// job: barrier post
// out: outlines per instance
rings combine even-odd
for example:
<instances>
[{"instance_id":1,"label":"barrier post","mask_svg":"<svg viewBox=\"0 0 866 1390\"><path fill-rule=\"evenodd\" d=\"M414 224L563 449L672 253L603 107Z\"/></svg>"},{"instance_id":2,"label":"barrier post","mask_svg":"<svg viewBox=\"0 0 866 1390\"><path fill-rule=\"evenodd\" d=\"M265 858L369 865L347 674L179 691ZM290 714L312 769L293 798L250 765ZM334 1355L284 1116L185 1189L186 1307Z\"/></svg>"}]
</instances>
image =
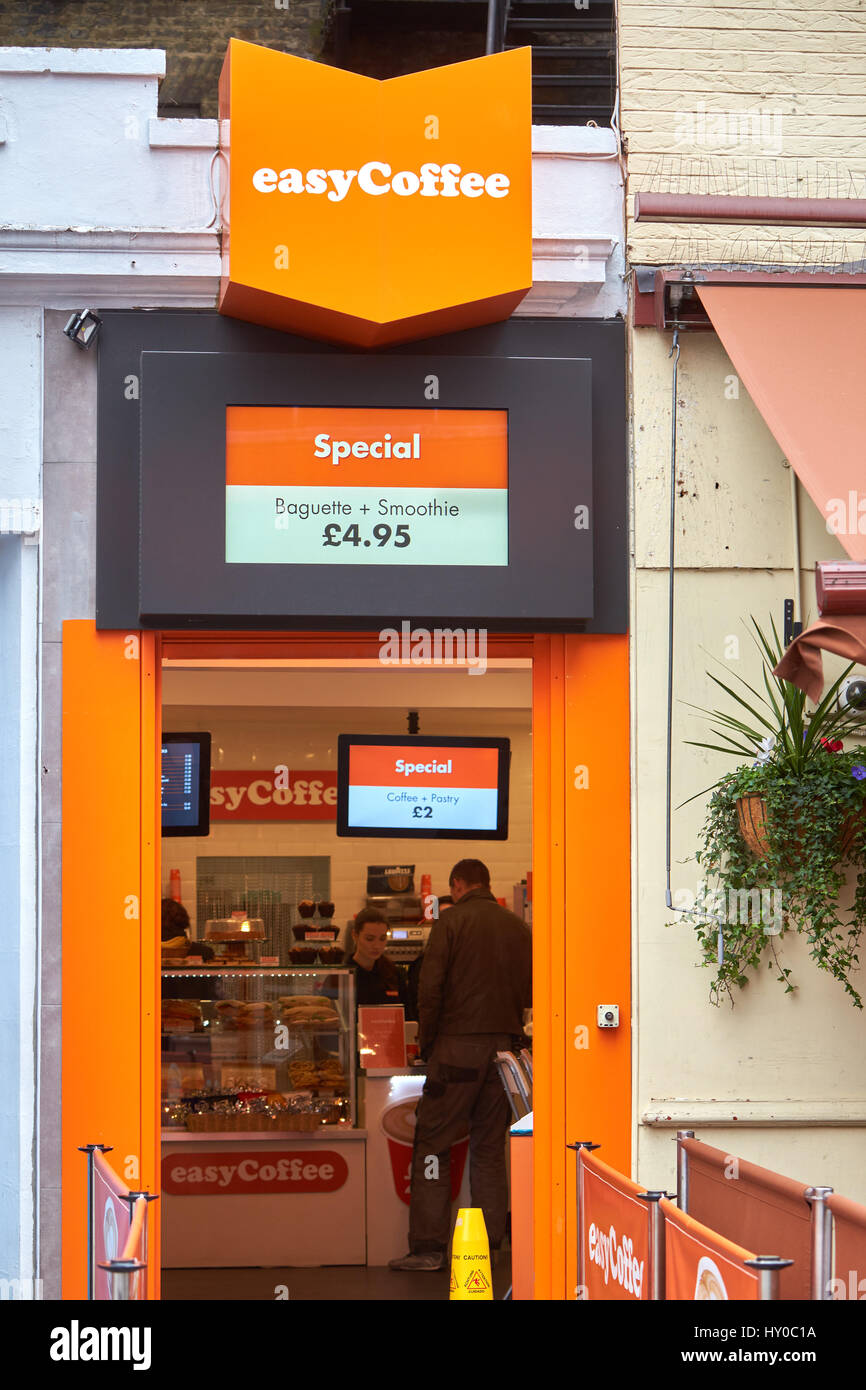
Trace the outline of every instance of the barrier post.
<instances>
[{"instance_id":1,"label":"barrier post","mask_svg":"<svg viewBox=\"0 0 866 1390\"><path fill-rule=\"evenodd\" d=\"M126 1199L129 1205L130 1219L131 1225L136 1202L143 1199L146 1203L145 1217L142 1236L141 1257L147 1267L149 1266L148 1245L149 1211L151 1202L159 1200L159 1194L151 1194L145 1191L130 1191Z\"/></svg>"},{"instance_id":2,"label":"barrier post","mask_svg":"<svg viewBox=\"0 0 866 1390\"><path fill-rule=\"evenodd\" d=\"M93 1229L94 1174L95 1168L93 1155L95 1150L104 1153L113 1151L112 1147L99 1144L89 1144L82 1146L78 1146L78 1151L87 1153L87 1301L93 1301L95 1293L95 1275Z\"/></svg>"},{"instance_id":3,"label":"barrier post","mask_svg":"<svg viewBox=\"0 0 866 1390\"><path fill-rule=\"evenodd\" d=\"M650 1299L654 1301L665 1301L665 1245L664 1218L659 1199L669 1196L666 1192L654 1190L639 1194L649 1204L647 1209L648 1219L648 1235L651 1281Z\"/></svg>"},{"instance_id":4,"label":"barrier post","mask_svg":"<svg viewBox=\"0 0 866 1390\"><path fill-rule=\"evenodd\" d=\"M781 1270L791 1266L794 1261L776 1256L761 1256L754 1259L744 1261L745 1265L758 1271L759 1281L759 1301L778 1301L779 1295L779 1275Z\"/></svg>"},{"instance_id":5,"label":"barrier post","mask_svg":"<svg viewBox=\"0 0 866 1390\"><path fill-rule=\"evenodd\" d=\"M112 1299L120 1301L131 1301L133 1297L131 1290L133 1276L146 1270L147 1266L139 1261L134 1260L115 1259L98 1265L99 1268L107 1272L111 1279Z\"/></svg>"},{"instance_id":6,"label":"barrier post","mask_svg":"<svg viewBox=\"0 0 866 1390\"><path fill-rule=\"evenodd\" d=\"M832 1213L826 1200L834 1191L833 1187L818 1186L805 1189L804 1195L811 1207L811 1300L816 1301L833 1301L829 1289L832 1276Z\"/></svg>"},{"instance_id":7,"label":"barrier post","mask_svg":"<svg viewBox=\"0 0 866 1390\"><path fill-rule=\"evenodd\" d=\"M567 1148L574 1150L576 1154L576 1215L577 1247L577 1271L578 1301L580 1297L580 1290L586 1288L583 1234L582 1229L583 1219L581 1192L581 1177L580 1150L584 1149L590 1151L597 1149L600 1145L587 1141L578 1141L572 1144L568 1144Z\"/></svg>"},{"instance_id":8,"label":"barrier post","mask_svg":"<svg viewBox=\"0 0 866 1390\"><path fill-rule=\"evenodd\" d=\"M689 1166L688 1153L684 1146L684 1140L695 1138L695 1132L691 1130L679 1130L676 1135L677 1151L677 1206L683 1212L688 1214L689 1189Z\"/></svg>"}]
</instances>

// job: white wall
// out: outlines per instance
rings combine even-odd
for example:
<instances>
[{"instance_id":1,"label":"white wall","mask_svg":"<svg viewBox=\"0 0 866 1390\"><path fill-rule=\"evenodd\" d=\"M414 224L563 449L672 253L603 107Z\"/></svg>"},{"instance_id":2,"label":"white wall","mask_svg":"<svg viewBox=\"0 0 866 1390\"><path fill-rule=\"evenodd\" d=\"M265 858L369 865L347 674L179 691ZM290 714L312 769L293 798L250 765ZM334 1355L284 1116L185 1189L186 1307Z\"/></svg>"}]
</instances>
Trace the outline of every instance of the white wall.
<instances>
[{"instance_id":1,"label":"white wall","mask_svg":"<svg viewBox=\"0 0 866 1390\"><path fill-rule=\"evenodd\" d=\"M61 626L64 619L93 617L96 445L95 352L82 353L61 335L70 308L214 308L219 282L219 228L212 191L217 135L215 120L157 120L158 83L166 64L162 51L3 47L0 55L0 497L30 498L36 518L44 494L39 471L43 420L43 319L48 323L44 397L47 543L41 561L46 614L37 692L26 678L38 633L37 551L15 538L24 565L0 599L4 650L25 653L10 698L21 740L13 749L20 786L19 888L39 858L42 901L21 896L19 1011L0 1035L0 1075L20 1075L20 1105L6 1088L3 1114L21 1160L18 1186L11 1169L2 1213L20 1210L20 1220L0 1215L0 1271L27 1276L39 1244L46 1297L59 1297L61 986L60 864ZM624 311L622 173L611 131L533 127L534 281L521 313L609 318ZM496 889L506 894L529 865L528 794L523 806L515 795L513 840L494 855L480 846L496 870ZM42 1122L34 1144L33 1109L36 1102L33 1067L39 1065ZM469 680L466 702L480 704L482 681ZM345 892L355 903L357 874L347 873ZM34 1181L39 1184L38 1230L32 1212ZM33 1049L34 1025L42 1056Z\"/></svg>"},{"instance_id":2,"label":"white wall","mask_svg":"<svg viewBox=\"0 0 866 1390\"><path fill-rule=\"evenodd\" d=\"M217 145L217 121L157 119L158 82L165 69L164 52L147 50L4 48L0 48L0 293L5 303L86 306L215 305L219 271L218 219L212 184L212 166Z\"/></svg>"},{"instance_id":3,"label":"white wall","mask_svg":"<svg viewBox=\"0 0 866 1390\"><path fill-rule=\"evenodd\" d=\"M635 773L633 809L636 856L636 1067L637 1169L647 1187L671 1186L675 1128L694 1128L705 1141L809 1183L830 1185L856 1200L866 1201L866 1172L862 1164L866 1119L866 1036L862 1014L851 1006L841 987L813 964L799 938L790 934L776 945L780 962L792 969L797 992L787 996L766 966L737 994L734 1007L709 1003L710 970L700 969L696 936L687 921L665 907L665 720L667 672L668 534L670 419L670 337L645 328L633 334L636 562L632 621ZM705 674L709 670L760 682L760 662L742 620L773 616L781 629L784 599L794 594L790 477L777 444L741 385L738 398L725 393L733 367L714 333L684 334L678 386L678 468L674 691L673 804L675 809L736 765L733 758L689 746L685 740L706 738L706 727L687 706L722 707L725 698ZM672 813L672 888L696 891L701 872L693 857L708 798L702 796ZM814 560L841 557L839 546L806 494L800 488L802 589L806 606L815 617ZM729 656L731 636L739 638L739 654ZM824 670L833 675L841 664L830 659Z\"/></svg>"}]
</instances>

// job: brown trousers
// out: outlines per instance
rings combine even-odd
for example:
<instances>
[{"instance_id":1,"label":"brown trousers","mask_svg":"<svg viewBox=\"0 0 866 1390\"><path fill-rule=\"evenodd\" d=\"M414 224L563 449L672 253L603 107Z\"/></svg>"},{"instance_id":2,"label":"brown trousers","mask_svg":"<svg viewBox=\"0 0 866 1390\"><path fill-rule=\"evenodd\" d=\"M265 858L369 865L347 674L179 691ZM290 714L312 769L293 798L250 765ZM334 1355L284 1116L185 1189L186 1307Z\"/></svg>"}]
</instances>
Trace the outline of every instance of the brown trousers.
<instances>
[{"instance_id":1,"label":"brown trousers","mask_svg":"<svg viewBox=\"0 0 866 1390\"><path fill-rule=\"evenodd\" d=\"M465 1034L438 1036L428 1063L426 1082L417 1108L410 1197L409 1247L412 1254L447 1250L451 1233L450 1146L469 1135L469 1153L471 1204L482 1209L491 1248L499 1248L504 1234L508 1204L505 1141L511 1115L510 1106L495 1063L496 1052L511 1047L511 1036L503 1034Z\"/></svg>"}]
</instances>

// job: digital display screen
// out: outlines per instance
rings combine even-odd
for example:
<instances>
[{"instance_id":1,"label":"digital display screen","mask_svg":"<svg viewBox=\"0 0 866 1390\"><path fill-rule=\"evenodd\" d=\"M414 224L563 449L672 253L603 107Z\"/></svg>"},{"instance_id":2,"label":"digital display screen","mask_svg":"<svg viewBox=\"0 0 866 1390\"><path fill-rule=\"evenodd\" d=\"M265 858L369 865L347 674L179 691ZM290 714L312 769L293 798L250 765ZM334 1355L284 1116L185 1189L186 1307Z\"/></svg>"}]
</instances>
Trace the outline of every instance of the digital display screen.
<instances>
[{"instance_id":1,"label":"digital display screen","mask_svg":"<svg viewBox=\"0 0 866 1390\"><path fill-rule=\"evenodd\" d=\"M226 563L244 564L454 566L457 555L474 566L508 566L508 412L504 410L336 408L229 406L226 411Z\"/></svg>"},{"instance_id":2,"label":"digital display screen","mask_svg":"<svg viewBox=\"0 0 866 1390\"><path fill-rule=\"evenodd\" d=\"M486 839L506 839L508 831L508 791L510 744L508 739L423 737L411 738L340 735L338 742L337 834L342 836Z\"/></svg>"},{"instance_id":3,"label":"digital display screen","mask_svg":"<svg viewBox=\"0 0 866 1390\"><path fill-rule=\"evenodd\" d=\"M162 741L161 780L161 801L162 835L167 836L206 836L209 832L209 799L211 734L164 734Z\"/></svg>"}]
</instances>

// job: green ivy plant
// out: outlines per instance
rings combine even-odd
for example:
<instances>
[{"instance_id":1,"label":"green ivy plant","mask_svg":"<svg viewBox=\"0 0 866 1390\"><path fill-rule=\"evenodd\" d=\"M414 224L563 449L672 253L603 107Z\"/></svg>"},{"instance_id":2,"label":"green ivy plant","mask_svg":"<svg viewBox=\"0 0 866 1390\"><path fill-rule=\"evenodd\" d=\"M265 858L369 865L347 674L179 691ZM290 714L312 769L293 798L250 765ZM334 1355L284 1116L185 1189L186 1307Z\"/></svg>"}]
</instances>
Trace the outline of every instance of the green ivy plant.
<instances>
[{"instance_id":1,"label":"green ivy plant","mask_svg":"<svg viewBox=\"0 0 866 1390\"><path fill-rule=\"evenodd\" d=\"M859 964L858 946L866 918L866 746L845 750L843 738L863 731L856 717L838 707L837 694L852 665L829 687L815 711L807 713L805 693L772 673L784 650L773 620L770 637L751 617L752 633L762 656L763 692L736 675L734 685L707 673L735 704L735 711L698 710L711 724L715 742L687 742L749 760L714 783L695 858L706 876L703 894L691 916L704 966L714 970L710 999L718 1005L725 994L733 1005L734 994L765 961L789 994L795 990L790 969L781 965L775 943L792 929L807 939L812 960L841 983L855 1008L864 1005L850 977ZM765 804L765 852L761 858L750 852L740 830L737 803L746 796L760 796ZM856 867L856 884L852 909L843 912L838 902L848 864Z\"/></svg>"}]
</instances>

